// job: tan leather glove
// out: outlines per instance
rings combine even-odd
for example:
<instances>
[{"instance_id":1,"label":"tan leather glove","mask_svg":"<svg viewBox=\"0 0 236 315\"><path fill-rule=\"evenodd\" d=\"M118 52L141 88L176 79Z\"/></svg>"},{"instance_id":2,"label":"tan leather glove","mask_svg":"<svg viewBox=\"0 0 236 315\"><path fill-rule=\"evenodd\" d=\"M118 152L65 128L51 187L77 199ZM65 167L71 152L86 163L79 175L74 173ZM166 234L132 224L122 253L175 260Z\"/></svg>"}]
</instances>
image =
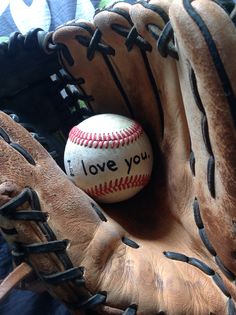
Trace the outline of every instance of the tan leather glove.
<instances>
[{"instance_id":1,"label":"tan leather glove","mask_svg":"<svg viewBox=\"0 0 236 315\"><path fill-rule=\"evenodd\" d=\"M0 144L1 214L0 222L5 238L12 244L14 256L30 265L51 293L75 311L92 309L100 314L149 315L163 314L174 315L235 314L236 239L235 235L236 177L236 156L235 125L236 121L235 80L236 75L235 56L236 47L235 6L232 1L184 0L156 0L132 5L121 2L95 14L94 22L82 21L73 21L57 29L51 37L58 50L60 61L74 81L87 105L95 113L117 113L133 118L142 124L151 141L154 151L154 168L150 184L132 199L116 204L99 205L76 187L56 165L42 147L33 140L29 134L2 113L0 118L1 136Z\"/></svg>"}]
</instances>

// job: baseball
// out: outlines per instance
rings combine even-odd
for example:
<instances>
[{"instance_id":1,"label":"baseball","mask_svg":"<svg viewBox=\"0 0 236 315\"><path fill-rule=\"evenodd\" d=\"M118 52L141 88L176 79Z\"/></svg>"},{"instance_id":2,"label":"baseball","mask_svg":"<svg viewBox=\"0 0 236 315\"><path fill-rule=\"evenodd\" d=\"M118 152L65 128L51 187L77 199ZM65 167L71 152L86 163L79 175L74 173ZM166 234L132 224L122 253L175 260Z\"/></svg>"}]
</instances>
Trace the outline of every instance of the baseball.
<instances>
[{"instance_id":1,"label":"baseball","mask_svg":"<svg viewBox=\"0 0 236 315\"><path fill-rule=\"evenodd\" d=\"M120 115L112 114L101 114L90 117L71 129L65 148L64 157L65 170L70 179L80 188L97 201L105 203L111 203L123 201L132 197L140 191L149 181L151 175L153 160L153 155L150 142L141 125L132 119Z\"/></svg>"}]
</instances>

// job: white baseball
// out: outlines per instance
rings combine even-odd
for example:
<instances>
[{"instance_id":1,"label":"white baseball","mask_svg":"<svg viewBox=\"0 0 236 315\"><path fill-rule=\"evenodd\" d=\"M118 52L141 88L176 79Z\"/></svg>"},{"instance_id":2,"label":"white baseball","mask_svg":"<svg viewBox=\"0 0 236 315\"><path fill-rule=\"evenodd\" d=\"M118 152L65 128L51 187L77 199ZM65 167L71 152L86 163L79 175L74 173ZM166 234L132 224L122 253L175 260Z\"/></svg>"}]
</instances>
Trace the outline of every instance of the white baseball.
<instances>
[{"instance_id":1,"label":"white baseball","mask_svg":"<svg viewBox=\"0 0 236 315\"><path fill-rule=\"evenodd\" d=\"M153 159L153 155L150 142L141 125L129 118L123 116L112 114L101 114L90 117L71 129L65 148L64 159L65 169L67 174L74 183L94 199L101 202L108 203L112 203L122 201L132 197L140 191L149 181L152 169Z\"/></svg>"}]
</instances>

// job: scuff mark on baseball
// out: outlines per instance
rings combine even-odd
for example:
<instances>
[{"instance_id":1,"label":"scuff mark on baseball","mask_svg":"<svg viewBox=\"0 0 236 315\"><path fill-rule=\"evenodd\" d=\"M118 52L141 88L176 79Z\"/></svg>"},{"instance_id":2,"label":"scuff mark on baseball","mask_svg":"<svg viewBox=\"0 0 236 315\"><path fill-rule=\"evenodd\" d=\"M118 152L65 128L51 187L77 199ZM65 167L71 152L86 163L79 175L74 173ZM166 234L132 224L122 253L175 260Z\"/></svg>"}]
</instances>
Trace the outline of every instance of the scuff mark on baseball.
<instances>
[{"instance_id":1,"label":"scuff mark on baseball","mask_svg":"<svg viewBox=\"0 0 236 315\"><path fill-rule=\"evenodd\" d=\"M151 145L149 140L141 125L132 119L120 115L112 114L101 114L90 117L71 129L66 145L64 155L64 161L66 173L72 181L89 195L97 201L107 203L111 203L123 201L132 197L138 193L142 188L146 186L150 179L153 163L153 154Z\"/></svg>"}]
</instances>

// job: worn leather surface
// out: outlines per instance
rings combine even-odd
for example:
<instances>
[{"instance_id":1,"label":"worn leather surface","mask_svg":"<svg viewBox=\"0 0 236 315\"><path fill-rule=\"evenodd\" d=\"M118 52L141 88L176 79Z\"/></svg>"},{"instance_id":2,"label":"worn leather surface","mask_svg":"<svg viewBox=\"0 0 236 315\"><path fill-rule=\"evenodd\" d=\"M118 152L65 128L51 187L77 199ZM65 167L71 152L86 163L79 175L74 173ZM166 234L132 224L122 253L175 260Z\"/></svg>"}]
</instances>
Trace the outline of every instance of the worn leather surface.
<instances>
[{"instance_id":1,"label":"worn leather surface","mask_svg":"<svg viewBox=\"0 0 236 315\"><path fill-rule=\"evenodd\" d=\"M236 67L234 61L236 38L233 5L225 7L219 2L201 0L191 1L175 1L155 0L148 3L127 4L121 2L96 14L93 22L75 21L57 29L53 35L53 41L60 49L59 57L63 66L75 79L81 92L87 97L88 106L96 113L112 112L132 117L141 123L151 140L154 151L154 169L151 182L143 191L128 201L112 205L98 205L71 183L42 147L33 140L29 134L5 115L1 114L0 125L9 135L12 142L20 143L32 156L37 165L30 165L21 154L4 141L0 140L1 205L5 203L27 186L32 187L38 195L42 210L49 213L48 224L58 240L69 239L70 245L66 251L73 265L84 267L85 286L78 287L72 282L47 287L51 293L70 304L80 301L99 292L107 292L106 301L95 309L101 314L134 314L127 311L130 305L137 305L137 315L176 314L235 314L235 268L235 211L236 197L235 180L236 174L235 155L236 151L235 130L235 85ZM16 228L18 236L8 237L9 243L16 240L28 244L48 241L36 222L7 220L1 217L0 225L5 228ZM43 254L30 254L26 258L38 272L46 274L62 271L64 266L55 253ZM171 57L169 48L164 58L157 47L158 38L163 39L163 29L170 20L173 30L174 38L169 43L177 50L178 60ZM97 213L103 213L107 220L102 220Z\"/></svg>"}]
</instances>

